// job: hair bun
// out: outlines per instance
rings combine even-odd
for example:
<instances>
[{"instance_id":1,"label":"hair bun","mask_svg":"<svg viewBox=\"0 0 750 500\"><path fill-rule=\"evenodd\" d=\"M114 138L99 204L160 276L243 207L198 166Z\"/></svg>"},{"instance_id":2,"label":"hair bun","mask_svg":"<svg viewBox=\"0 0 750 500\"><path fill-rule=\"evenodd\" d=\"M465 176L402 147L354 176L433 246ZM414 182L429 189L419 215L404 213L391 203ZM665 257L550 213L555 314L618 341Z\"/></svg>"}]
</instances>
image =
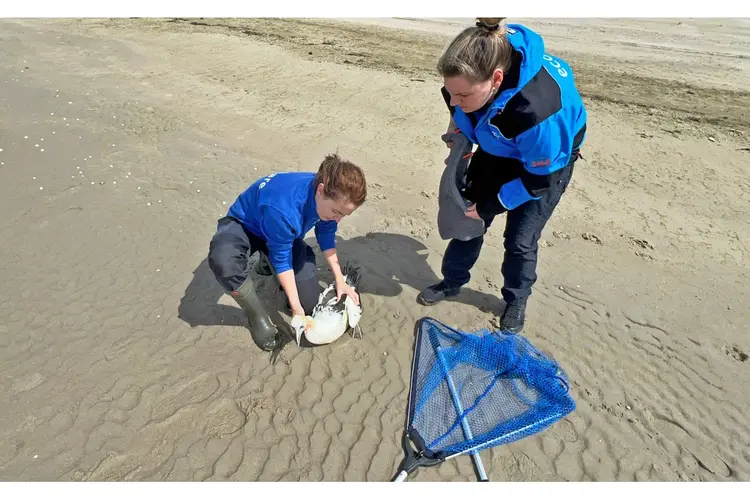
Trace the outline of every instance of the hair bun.
<instances>
[{"instance_id":1,"label":"hair bun","mask_svg":"<svg viewBox=\"0 0 750 500\"><path fill-rule=\"evenodd\" d=\"M490 31L494 31L500 28L501 25L506 18L477 18L476 26L484 28Z\"/></svg>"}]
</instances>

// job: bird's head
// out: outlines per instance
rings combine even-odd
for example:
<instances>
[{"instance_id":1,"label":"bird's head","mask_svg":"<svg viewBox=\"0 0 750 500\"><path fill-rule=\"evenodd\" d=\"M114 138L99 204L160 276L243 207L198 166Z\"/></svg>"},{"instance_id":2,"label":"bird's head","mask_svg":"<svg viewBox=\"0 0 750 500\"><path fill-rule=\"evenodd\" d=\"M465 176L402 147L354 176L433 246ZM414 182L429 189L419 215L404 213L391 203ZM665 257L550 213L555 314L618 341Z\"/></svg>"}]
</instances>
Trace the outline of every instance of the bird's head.
<instances>
[{"instance_id":1,"label":"bird's head","mask_svg":"<svg viewBox=\"0 0 750 500\"><path fill-rule=\"evenodd\" d=\"M303 333L308 330L314 327L315 321L311 316L305 316L298 315L294 316L290 323L292 328L295 332L297 344L300 345L301 338Z\"/></svg>"}]
</instances>

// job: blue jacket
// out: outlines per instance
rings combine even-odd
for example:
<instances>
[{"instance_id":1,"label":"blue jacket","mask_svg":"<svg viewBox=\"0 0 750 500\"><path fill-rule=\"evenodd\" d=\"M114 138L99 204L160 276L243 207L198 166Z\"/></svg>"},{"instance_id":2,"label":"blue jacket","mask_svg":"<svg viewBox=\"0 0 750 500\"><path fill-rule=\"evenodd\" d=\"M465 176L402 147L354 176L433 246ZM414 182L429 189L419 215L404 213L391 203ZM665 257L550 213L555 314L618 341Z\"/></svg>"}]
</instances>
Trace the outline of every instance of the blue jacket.
<instances>
[{"instance_id":1,"label":"blue jacket","mask_svg":"<svg viewBox=\"0 0 750 500\"><path fill-rule=\"evenodd\" d=\"M316 185L314 181L316 173L293 172L272 174L258 180L239 196L230 208L227 215L240 221L245 229L259 237L267 243L270 261L277 274L293 269L292 256L292 247L295 239L303 238L314 226L317 239L322 252L335 247L336 221L321 221L318 216L315 198Z\"/></svg>"},{"instance_id":2,"label":"blue jacket","mask_svg":"<svg viewBox=\"0 0 750 500\"><path fill-rule=\"evenodd\" d=\"M540 35L521 25L509 24L507 38L515 50L513 71L507 73L496 97L489 105L469 116L457 107L451 109L456 126L474 143L491 155L511 159L520 164L517 176L501 185L496 198L505 210L511 210L533 199L539 199L551 182L554 173L567 166L575 149L579 149L584 139L587 114L574 82L573 72L567 62L544 53L544 42ZM448 98L447 91L443 90L444 97Z\"/></svg>"}]
</instances>

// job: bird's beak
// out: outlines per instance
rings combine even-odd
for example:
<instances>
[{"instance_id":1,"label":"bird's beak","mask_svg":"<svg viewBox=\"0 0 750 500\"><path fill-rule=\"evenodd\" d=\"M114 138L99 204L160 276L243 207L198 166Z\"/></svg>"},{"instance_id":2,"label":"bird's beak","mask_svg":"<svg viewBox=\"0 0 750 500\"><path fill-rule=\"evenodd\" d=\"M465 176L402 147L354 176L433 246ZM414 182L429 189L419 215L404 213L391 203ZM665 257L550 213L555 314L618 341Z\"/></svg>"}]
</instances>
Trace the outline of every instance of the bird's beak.
<instances>
[{"instance_id":1,"label":"bird's beak","mask_svg":"<svg viewBox=\"0 0 750 500\"><path fill-rule=\"evenodd\" d=\"M296 335L296 340L299 347L301 340L302 334L309 329L313 327L314 321L311 317L307 316L296 316L291 320L291 325L294 330Z\"/></svg>"},{"instance_id":2,"label":"bird's beak","mask_svg":"<svg viewBox=\"0 0 750 500\"><path fill-rule=\"evenodd\" d=\"M303 332L305 328L305 322L304 317L300 316L295 316L291 322L291 326L295 332L297 344L300 345L301 337Z\"/></svg>"}]
</instances>

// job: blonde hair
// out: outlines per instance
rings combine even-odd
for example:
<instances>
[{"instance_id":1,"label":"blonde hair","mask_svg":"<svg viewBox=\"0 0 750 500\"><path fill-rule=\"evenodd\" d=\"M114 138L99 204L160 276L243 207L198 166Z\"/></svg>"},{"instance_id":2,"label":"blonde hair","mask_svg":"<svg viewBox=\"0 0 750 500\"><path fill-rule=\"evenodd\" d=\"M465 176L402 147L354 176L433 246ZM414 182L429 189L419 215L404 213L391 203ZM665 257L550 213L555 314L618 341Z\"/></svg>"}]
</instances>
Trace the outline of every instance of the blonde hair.
<instances>
[{"instance_id":1,"label":"blonde hair","mask_svg":"<svg viewBox=\"0 0 750 500\"><path fill-rule=\"evenodd\" d=\"M320 166L315 179L316 185L323 184L323 192L326 197L338 201L347 200L358 207L365 202L367 194L366 181L364 172L361 168L349 161L343 160L336 154L329 154L325 158Z\"/></svg>"},{"instance_id":2,"label":"blonde hair","mask_svg":"<svg viewBox=\"0 0 750 500\"><path fill-rule=\"evenodd\" d=\"M512 63L513 49L506 37L507 30L505 18L477 18L476 26L467 28L454 38L442 53L437 64L437 69L441 76L446 77L463 76L475 83L489 80L496 69L500 69L504 72L508 71Z\"/></svg>"}]
</instances>

